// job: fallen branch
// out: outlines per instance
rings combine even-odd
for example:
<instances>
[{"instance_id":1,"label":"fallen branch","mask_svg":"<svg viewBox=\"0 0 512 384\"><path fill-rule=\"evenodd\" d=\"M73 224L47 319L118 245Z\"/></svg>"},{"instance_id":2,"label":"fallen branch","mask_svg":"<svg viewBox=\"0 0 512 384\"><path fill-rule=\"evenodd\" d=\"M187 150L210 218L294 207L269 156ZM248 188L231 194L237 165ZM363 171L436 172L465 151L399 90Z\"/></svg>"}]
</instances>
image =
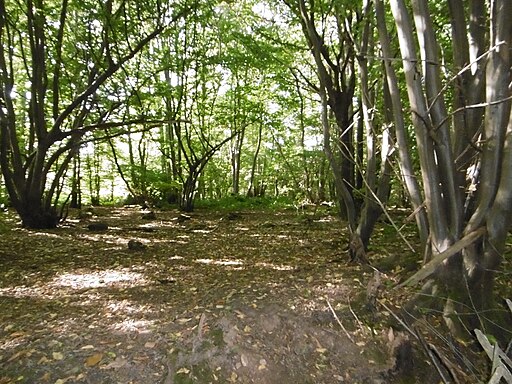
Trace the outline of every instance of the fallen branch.
<instances>
[{"instance_id":1,"label":"fallen branch","mask_svg":"<svg viewBox=\"0 0 512 384\"><path fill-rule=\"evenodd\" d=\"M486 227L481 227L465 236L447 249L434 257L431 261L426 264L417 272L403 283L398 286L400 287L407 286L411 286L416 284L433 274L439 265L448 258L458 253L463 249L476 241L486 233Z\"/></svg>"}]
</instances>

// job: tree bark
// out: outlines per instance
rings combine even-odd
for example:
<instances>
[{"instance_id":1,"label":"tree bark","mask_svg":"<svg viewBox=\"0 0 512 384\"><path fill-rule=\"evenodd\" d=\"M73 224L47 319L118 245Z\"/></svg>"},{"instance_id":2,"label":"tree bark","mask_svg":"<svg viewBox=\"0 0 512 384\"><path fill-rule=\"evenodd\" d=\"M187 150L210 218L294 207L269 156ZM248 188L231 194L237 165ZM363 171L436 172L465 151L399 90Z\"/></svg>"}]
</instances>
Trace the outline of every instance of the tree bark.
<instances>
[{"instance_id":1,"label":"tree bark","mask_svg":"<svg viewBox=\"0 0 512 384\"><path fill-rule=\"evenodd\" d=\"M425 209L423 207L424 202L414 169L410 153L410 146L407 139L407 132L403 114L404 108L399 90L398 81L392 62L393 57L387 29L385 21L385 14L382 0L376 0L376 11L377 25L384 61L384 65L386 76L386 83L389 90L394 122L394 130L397 142L399 163L401 174L403 180L415 214L415 218L419 233L422 249L425 249L429 235L428 221Z\"/></svg>"}]
</instances>

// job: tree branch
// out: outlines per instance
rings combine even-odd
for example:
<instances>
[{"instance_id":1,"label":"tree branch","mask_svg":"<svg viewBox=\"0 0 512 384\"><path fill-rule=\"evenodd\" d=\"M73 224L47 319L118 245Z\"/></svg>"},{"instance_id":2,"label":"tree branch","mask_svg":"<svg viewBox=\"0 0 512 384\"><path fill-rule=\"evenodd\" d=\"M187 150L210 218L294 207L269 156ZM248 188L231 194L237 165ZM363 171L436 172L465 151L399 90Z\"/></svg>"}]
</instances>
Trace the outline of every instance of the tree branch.
<instances>
[{"instance_id":1,"label":"tree branch","mask_svg":"<svg viewBox=\"0 0 512 384\"><path fill-rule=\"evenodd\" d=\"M398 286L400 287L414 285L433 274L440 264L450 257L458 253L462 250L476 241L488 232L485 227L480 227L474 231L463 237L463 238L456 242L447 249L434 257L431 261L426 264L417 272L403 283Z\"/></svg>"}]
</instances>

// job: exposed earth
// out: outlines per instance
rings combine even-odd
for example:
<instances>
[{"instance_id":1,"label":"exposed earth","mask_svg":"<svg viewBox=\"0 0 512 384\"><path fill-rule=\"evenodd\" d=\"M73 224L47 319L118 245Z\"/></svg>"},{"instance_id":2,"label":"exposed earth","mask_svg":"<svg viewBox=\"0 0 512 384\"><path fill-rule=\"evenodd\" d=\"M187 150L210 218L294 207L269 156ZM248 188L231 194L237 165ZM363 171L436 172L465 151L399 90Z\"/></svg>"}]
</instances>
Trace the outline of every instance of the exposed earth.
<instances>
[{"instance_id":1,"label":"exposed earth","mask_svg":"<svg viewBox=\"0 0 512 384\"><path fill-rule=\"evenodd\" d=\"M55 230L29 230L21 228L12 213L3 213L3 221L8 223L0 238L0 384L15 383L297 383L355 383L440 382L437 374L425 355L396 326L394 331L385 324L393 320L392 313L370 303L367 286L375 274L371 267L348 263L345 250L347 235L338 221L326 211L299 213L293 210L282 212L195 212L186 217L177 211L147 212L138 207L96 208L71 212L65 225ZM382 274L379 300L394 308L392 297L401 294L391 289L408 269L396 265L392 274ZM396 239L392 252L397 255L410 254L405 244ZM386 232L385 223L377 230L377 238Z\"/></svg>"}]
</instances>

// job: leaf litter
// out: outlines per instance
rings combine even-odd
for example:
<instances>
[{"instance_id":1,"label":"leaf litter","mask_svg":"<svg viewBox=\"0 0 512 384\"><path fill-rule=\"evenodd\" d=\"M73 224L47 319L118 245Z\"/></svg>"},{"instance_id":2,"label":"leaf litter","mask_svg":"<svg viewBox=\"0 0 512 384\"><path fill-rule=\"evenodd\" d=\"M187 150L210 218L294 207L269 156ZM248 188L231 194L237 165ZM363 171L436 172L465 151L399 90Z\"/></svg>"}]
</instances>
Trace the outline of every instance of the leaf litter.
<instances>
[{"instance_id":1,"label":"leaf litter","mask_svg":"<svg viewBox=\"0 0 512 384\"><path fill-rule=\"evenodd\" d=\"M351 313L353 304L366 292L359 280L369 279L373 271L362 272L360 266L347 265L343 248L347 235L339 223L326 212L305 219L294 212L242 212L227 221L222 213L196 211L186 220L180 220L178 211L157 212L153 221L141 220L141 210L133 208L95 208L93 217L80 220L78 212L60 229L41 231L27 230L13 224L0 241L0 383L217 383L281 383L384 382L391 365L383 343L363 330L364 324ZM92 232L87 227L98 220L109 227L102 232ZM128 248L136 241L145 247ZM344 332L350 332L355 344ZM342 331L339 322L348 330Z\"/></svg>"}]
</instances>

